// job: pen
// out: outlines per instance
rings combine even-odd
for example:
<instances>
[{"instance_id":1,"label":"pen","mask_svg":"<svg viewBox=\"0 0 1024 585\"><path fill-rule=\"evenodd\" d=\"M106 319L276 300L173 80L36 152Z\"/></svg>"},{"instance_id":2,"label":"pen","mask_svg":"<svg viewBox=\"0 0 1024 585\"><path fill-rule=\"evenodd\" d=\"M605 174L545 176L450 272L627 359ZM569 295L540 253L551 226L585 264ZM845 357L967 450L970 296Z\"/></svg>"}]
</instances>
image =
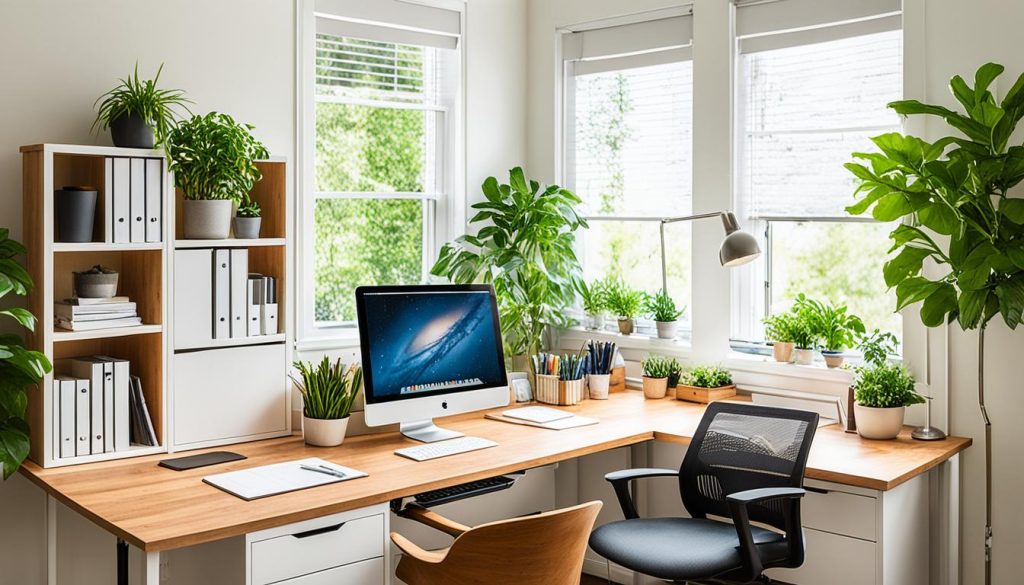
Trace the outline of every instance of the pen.
<instances>
[{"instance_id":1,"label":"pen","mask_svg":"<svg viewBox=\"0 0 1024 585\"><path fill-rule=\"evenodd\" d=\"M313 466L305 464L300 464L300 468L304 470L316 472L340 478L346 478L348 475L343 472L321 465L317 466Z\"/></svg>"}]
</instances>

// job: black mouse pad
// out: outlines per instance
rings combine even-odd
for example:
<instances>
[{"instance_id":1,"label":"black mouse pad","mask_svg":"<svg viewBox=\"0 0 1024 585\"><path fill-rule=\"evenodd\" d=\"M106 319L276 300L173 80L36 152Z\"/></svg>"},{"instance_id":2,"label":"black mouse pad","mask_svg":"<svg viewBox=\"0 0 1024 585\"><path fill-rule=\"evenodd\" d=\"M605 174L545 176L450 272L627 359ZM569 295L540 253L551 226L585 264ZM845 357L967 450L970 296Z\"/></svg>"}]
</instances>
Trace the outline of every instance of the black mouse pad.
<instances>
[{"instance_id":1,"label":"black mouse pad","mask_svg":"<svg viewBox=\"0 0 1024 585\"><path fill-rule=\"evenodd\" d=\"M225 451L217 451L207 453L163 460L157 465L177 471L181 471L246 459L246 457L237 453Z\"/></svg>"}]
</instances>

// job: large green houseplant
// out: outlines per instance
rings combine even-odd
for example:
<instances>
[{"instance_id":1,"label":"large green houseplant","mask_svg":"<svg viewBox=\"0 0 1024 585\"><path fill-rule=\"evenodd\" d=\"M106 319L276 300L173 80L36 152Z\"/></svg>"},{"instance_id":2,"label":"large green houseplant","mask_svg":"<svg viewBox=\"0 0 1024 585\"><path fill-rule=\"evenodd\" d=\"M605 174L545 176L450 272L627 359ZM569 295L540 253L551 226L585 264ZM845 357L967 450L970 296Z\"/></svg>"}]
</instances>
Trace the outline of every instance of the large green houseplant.
<instances>
[{"instance_id":1,"label":"large green houseplant","mask_svg":"<svg viewBox=\"0 0 1024 585\"><path fill-rule=\"evenodd\" d=\"M1024 306L1024 199L1010 197L1007 193L1024 179L1024 145L1008 145L1024 111L1024 75L1020 76L999 102L989 88L1005 67L989 62L976 71L973 88L961 76L952 77L949 87L965 113L912 100L894 102L888 105L901 115L931 115L942 119L958 133L931 142L897 133L885 134L872 139L881 152L853 154L859 161L844 165L857 177L856 202L846 210L855 216L869 212L879 221L903 221L891 234L895 256L884 265L885 284L896 289L898 310L921 301L920 318L929 327L955 322L965 330L978 329L978 400L985 426L986 472L986 584L991 581L991 421L985 405L984 366L984 335L987 324L998 315L1013 330L1021 323ZM922 266L928 258L939 267L939 278L925 276Z\"/></svg>"},{"instance_id":2,"label":"large green houseplant","mask_svg":"<svg viewBox=\"0 0 1024 585\"><path fill-rule=\"evenodd\" d=\"M565 311L575 302L576 292L582 288L581 269L574 250L575 232L588 224L575 210L580 200L574 193L557 185L541 186L538 182L527 180L521 167L510 170L508 184L499 184L495 176L484 180L482 188L486 200L471 206L478 211L469 222L480 226L475 233L464 235L443 246L431 273L457 283L485 282L493 284L497 295L505 353L514 369L526 369L528 360L524 357L540 350L545 325L567 326L569 322Z\"/></svg>"},{"instance_id":3,"label":"large green houseplant","mask_svg":"<svg viewBox=\"0 0 1024 585\"><path fill-rule=\"evenodd\" d=\"M51 369L51 364L44 354L26 348L20 336L15 334L0 334L0 459L3 469L3 478L6 479L17 470L29 453L29 427L25 418L28 401L26 387L38 384ZM22 245L8 237L9 229L0 228L0 299L12 292L23 297L34 287L31 277L15 258L27 252ZM28 310L21 308L0 309L0 315L14 319L20 325L30 330L34 330L35 318Z\"/></svg>"}]
</instances>

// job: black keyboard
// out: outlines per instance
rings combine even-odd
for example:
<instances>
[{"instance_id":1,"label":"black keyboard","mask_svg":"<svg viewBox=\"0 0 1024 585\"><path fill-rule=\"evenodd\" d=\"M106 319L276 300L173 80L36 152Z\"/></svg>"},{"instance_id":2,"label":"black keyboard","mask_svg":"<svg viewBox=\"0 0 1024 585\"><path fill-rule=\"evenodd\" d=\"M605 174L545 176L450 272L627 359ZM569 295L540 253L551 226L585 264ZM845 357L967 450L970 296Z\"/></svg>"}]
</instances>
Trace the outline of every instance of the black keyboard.
<instances>
[{"instance_id":1,"label":"black keyboard","mask_svg":"<svg viewBox=\"0 0 1024 585\"><path fill-rule=\"evenodd\" d=\"M466 498L507 489L515 483L515 479L507 476L498 476L418 494L414 497L415 502L424 507L430 507Z\"/></svg>"}]
</instances>

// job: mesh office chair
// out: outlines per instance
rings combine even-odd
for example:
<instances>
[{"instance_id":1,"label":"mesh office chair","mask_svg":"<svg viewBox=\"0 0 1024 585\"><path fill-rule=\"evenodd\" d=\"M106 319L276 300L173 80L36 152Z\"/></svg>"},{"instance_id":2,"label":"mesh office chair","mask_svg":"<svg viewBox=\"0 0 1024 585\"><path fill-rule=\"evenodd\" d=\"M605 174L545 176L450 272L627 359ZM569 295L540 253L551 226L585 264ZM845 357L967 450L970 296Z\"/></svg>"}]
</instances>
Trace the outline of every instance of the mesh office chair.
<instances>
[{"instance_id":1,"label":"mesh office chair","mask_svg":"<svg viewBox=\"0 0 1024 585\"><path fill-rule=\"evenodd\" d=\"M602 556L633 571L674 582L747 583L761 578L763 570L774 567L799 567L805 560L799 500L805 493L801 487L808 454L817 425L817 413L734 403L711 402L687 450L679 471L668 469L631 469L608 474L626 519L601 526L591 534L590 546ZM631 482L641 478L678 476L682 502L691 518L639 518L629 488ZM751 526L754 521L777 530ZM711 519L707 516L731 519L733 523Z\"/></svg>"}]
</instances>

